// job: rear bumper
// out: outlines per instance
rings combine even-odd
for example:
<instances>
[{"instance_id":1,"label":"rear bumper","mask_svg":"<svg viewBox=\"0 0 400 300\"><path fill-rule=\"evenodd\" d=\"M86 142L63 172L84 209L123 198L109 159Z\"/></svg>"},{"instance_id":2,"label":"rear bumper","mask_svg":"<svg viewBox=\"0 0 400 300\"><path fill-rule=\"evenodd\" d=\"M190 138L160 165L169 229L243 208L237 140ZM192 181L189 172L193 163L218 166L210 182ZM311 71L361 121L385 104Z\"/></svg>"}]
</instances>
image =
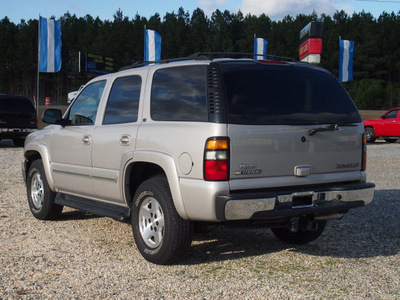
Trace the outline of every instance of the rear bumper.
<instances>
[{"instance_id":1,"label":"rear bumper","mask_svg":"<svg viewBox=\"0 0 400 300\"><path fill-rule=\"evenodd\" d=\"M239 193L224 195L218 195L216 198L216 209L217 219L221 221L256 219L276 219L306 215L323 216L338 214L342 214L353 208L367 205L371 203L373 199L375 188L374 183L359 183L352 184L316 187L307 189L302 188L298 190L265 192L261 193Z\"/></svg>"}]
</instances>

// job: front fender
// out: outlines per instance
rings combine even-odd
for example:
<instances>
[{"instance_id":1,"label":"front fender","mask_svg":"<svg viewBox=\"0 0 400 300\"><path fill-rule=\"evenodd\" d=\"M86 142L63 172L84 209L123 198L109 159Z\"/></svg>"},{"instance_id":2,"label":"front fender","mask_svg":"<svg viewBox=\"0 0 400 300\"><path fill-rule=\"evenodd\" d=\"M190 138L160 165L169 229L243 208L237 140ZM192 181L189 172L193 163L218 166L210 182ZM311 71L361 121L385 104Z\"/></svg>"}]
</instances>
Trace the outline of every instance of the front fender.
<instances>
[{"instance_id":1,"label":"front fender","mask_svg":"<svg viewBox=\"0 0 400 300\"><path fill-rule=\"evenodd\" d=\"M54 183L51 171L50 164L50 155L48 149L44 144L40 143L27 143L26 145L25 143L24 155L27 160L29 160L29 157L35 156L39 155L41 157L48 184L52 191L55 191ZM26 172L28 171L27 169Z\"/></svg>"}]
</instances>

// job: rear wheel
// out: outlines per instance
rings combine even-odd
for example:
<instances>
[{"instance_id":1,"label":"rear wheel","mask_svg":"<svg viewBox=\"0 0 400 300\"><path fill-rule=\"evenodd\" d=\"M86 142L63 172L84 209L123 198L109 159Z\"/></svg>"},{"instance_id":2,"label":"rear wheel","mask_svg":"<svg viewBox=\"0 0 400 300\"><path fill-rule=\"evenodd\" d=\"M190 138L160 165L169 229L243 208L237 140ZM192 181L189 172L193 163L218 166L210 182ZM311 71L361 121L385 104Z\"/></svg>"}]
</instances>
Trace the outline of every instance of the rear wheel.
<instances>
[{"instance_id":1,"label":"rear wheel","mask_svg":"<svg viewBox=\"0 0 400 300\"><path fill-rule=\"evenodd\" d=\"M326 227L327 221L319 221L315 223L315 228L312 230L307 230L303 228L299 228L297 231L293 232L288 228L271 228L272 231L277 238L285 242L293 244L305 244L315 240L320 236Z\"/></svg>"},{"instance_id":2,"label":"rear wheel","mask_svg":"<svg viewBox=\"0 0 400 300\"><path fill-rule=\"evenodd\" d=\"M133 200L131 221L134 238L137 246L143 257L150 262L163 265L176 263L184 257L191 244L193 232L193 222L182 219L177 212L174 205L166 177L154 177L142 183L136 192Z\"/></svg>"},{"instance_id":3,"label":"rear wheel","mask_svg":"<svg viewBox=\"0 0 400 300\"><path fill-rule=\"evenodd\" d=\"M365 132L367 143L374 143L376 139L375 133L373 128L371 127L367 127L366 129L365 127Z\"/></svg>"},{"instance_id":4,"label":"rear wheel","mask_svg":"<svg viewBox=\"0 0 400 300\"><path fill-rule=\"evenodd\" d=\"M61 214L63 206L54 203L55 198L56 194L50 188L47 181L42 162L42 160L35 160L31 165L28 172L27 181L27 193L29 206L32 213L37 219L45 220L48 219L54 219L58 218Z\"/></svg>"}]
</instances>

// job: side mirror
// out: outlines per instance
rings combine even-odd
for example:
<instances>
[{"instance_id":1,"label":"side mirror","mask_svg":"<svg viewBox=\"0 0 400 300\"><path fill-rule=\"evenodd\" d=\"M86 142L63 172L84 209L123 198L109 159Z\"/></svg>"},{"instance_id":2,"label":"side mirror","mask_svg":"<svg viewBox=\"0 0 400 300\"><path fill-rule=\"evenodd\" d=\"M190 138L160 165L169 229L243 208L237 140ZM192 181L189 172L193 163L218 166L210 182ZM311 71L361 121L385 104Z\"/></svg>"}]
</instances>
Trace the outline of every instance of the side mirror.
<instances>
[{"instance_id":1,"label":"side mirror","mask_svg":"<svg viewBox=\"0 0 400 300\"><path fill-rule=\"evenodd\" d=\"M61 110L55 109L48 109L43 113L42 117L42 121L48 124L61 124L62 120L62 114Z\"/></svg>"},{"instance_id":2,"label":"side mirror","mask_svg":"<svg viewBox=\"0 0 400 300\"><path fill-rule=\"evenodd\" d=\"M387 116L383 115L382 114L381 119L385 119L386 117Z\"/></svg>"}]
</instances>

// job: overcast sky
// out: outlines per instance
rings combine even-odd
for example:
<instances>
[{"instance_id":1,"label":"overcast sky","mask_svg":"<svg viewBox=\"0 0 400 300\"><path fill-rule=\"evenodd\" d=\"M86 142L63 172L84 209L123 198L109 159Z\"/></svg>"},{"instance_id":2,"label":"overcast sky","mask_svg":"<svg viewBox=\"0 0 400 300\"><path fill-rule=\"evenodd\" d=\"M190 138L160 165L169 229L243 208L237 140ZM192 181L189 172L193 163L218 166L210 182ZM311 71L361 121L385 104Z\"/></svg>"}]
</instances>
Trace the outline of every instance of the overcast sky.
<instances>
[{"instance_id":1,"label":"overcast sky","mask_svg":"<svg viewBox=\"0 0 400 300\"><path fill-rule=\"evenodd\" d=\"M158 12L162 18L166 12L172 13L182 7L192 15L193 10L199 7L209 16L218 8L222 11L226 9L232 12L236 12L240 9L245 15L249 13L256 15L264 13L274 20L281 20L284 16L289 15L294 17L299 14L311 14L314 9L319 16L323 13L329 15L333 15L335 11L343 9L349 14L364 11L372 13L377 18L383 11L390 12L394 11L397 14L400 10L400 1L394 0L120 0L118 1L105 0L0 0L0 20L7 16L11 21L17 24L23 19L27 20L32 19L37 19L39 14L44 17L48 17L55 16L57 19L62 16L68 11L78 17L84 16L88 14L94 17L98 17L102 20L113 20L113 16L120 7L124 16L128 16L131 20L136 14L148 18Z\"/></svg>"}]
</instances>

